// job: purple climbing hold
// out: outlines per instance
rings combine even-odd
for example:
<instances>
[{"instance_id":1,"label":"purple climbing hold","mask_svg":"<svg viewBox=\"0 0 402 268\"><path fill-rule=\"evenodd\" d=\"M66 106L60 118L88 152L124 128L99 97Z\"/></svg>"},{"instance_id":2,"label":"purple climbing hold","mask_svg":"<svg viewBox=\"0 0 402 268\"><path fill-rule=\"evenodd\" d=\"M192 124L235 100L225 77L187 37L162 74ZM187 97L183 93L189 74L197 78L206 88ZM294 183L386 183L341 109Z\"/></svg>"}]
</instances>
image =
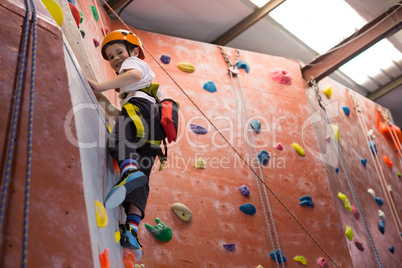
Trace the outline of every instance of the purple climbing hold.
<instances>
[{"instance_id":1,"label":"purple climbing hold","mask_svg":"<svg viewBox=\"0 0 402 268\"><path fill-rule=\"evenodd\" d=\"M270 157L269 153L264 150L263 150L258 154L258 158L261 164L264 165L268 164L269 159L270 161Z\"/></svg>"},{"instance_id":2,"label":"purple climbing hold","mask_svg":"<svg viewBox=\"0 0 402 268\"><path fill-rule=\"evenodd\" d=\"M247 204L244 204L240 206L239 207L240 210L246 214L251 215L255 214L256 213L256 209L255 206L249 203L245 203Z\"/></svg>"},{"instance_id":3,"label":"purple climbing hold","mask_svg":"<svg viewBox=\"0 0 402 268\"><path fill-rule=\"evenodd\" d=\"M190 124L191 129L194 133L203 135L207 133L208 132L207 129L201 126L194 124Z\"/></svg>"},{"instance_id":4,"label":"purple climbing hold","mask_svg":"<svg viewBox=\"0 0 402 268\"><path fill-rule=\"evenodd\" d=\"M364 167L365 167L367 163L367 159L361 159L361 162Z\"/></svg>"},{"instance_id":5,"label":"purple climbing hold","mask_svg":"<svg viewBox=\"0 0 402 268\"><path fill-rule=\"evenodd\" d=\"M223 246L224 248L230 251L233 251L235 248L235 243L224 243Z\"/></svg>"},{"instance_id":6,"label":"purple climbing hold","mask_svg":"<svg viewBox=\"0 0 402 268\"><path fill-rule=\"evenodd\" d=\"M381 233L384 234L385 232L385 221L383 220L381 220L378 225L378 227Z\"/></svg>"},{"instance_id":7,"label":"purple climbing hold","mask_svg":"<svg viewBox=\"0 0 402 268\"><path fill-rule=\"evenodd\" d=\"M379 206L382 206L383 204L383 200L381 198L377 197L376 196L375 200Z\"/></svg>"},{"instance_id":8,"label":"purple climbing hold","mask_svg":"<svg viewBox=\"0 0 402 268\"><path fill-rule=\"evenodd\" d=\"M243 194L244 196L248 196L250 193L250 191L248 187L244 184L242 186L238 187L238 189L242 195Z\"/></svg>"},{"instance_id":9,"label":"purple climbing hold","mask_svg":"<svg viewBox=\"0 0 402 268\"><path fill-rule=\"evenodd\" d=\"M327 266L327 260L325 258L321 257L320 256L317 260L317 263L320 268L325 268L323 267Z\"/></svg>"},{"instance_id":10,"label":"purple climbing hold","mask_svg":"<svg viewBox=\"0 0 402 268\"><path fill-rule=\"evenodd\" d=\"M216 87L213 81L208 81L208 82L204 84L203 88L207 91L213 93L217 91Z\"/></svg>"},{"instance_id":11,"label":"purple climbing hold","mask_svg":"<svg viewBox=\"0 0 402 268\"><path fill-rule=\"evenodd\" d=\"M359 240L355 238L354 241L355 245L360 251L364 251L364 249L363 245Z\"/></svg>"},{"instance_id":12,"label":"purple climbing hold","mask_svg":"<svg viewBox=\"0 0 402 268\"><path fill-rule=\"evenodd\" d=\"M169 64L170 62L170 55L166 54L163 54L160 59L162 63L163 62L165 64Z\"/></svg>"},{"instance_id":13,"label":"purple climbing hold","mask_svg":"<svg viewBox=\"0 0 402 268\"><path fill-rule=\"evenodd\" d=\"M353 206L351 206L352 212L357 220L360 218L360 214L358 210L355 206L351 205Z\"/></svg>"}]
</instances>

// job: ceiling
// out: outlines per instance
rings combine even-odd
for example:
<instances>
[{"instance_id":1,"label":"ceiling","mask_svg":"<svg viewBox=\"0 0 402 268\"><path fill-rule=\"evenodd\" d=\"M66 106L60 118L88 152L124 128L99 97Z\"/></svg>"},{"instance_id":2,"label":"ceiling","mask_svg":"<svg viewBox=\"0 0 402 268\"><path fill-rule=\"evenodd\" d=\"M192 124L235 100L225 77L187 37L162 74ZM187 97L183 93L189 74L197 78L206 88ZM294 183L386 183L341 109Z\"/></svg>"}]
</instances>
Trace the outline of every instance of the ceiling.
<instances>
[{"instance_id":1,"label":"ceiling","mask_svg":"<svg viewBox=\"0 0 402 268\"><path fill-rule=\"evenodd\" d=\"M247 0L204 0L200 1L178 0L135 0L131 1L123 0L111 0L107 2L118 12L123 9L120 16L127 24L142 30L209 43L213 43L226 32L258 9L254 4ZM310 63L318 54L272 18L268 14L239 34L232 40L220 45L297 60L304 64ZM366 97L373 98L373 92L378 93L382 88L391 86L392 90L384 95L373 100L391 111L395 124L402 126L402 62L395 62L388 70L382 70L368 81L363 84L358 84L338 70L328 76ZM389 8L399 3L399 0L344 0L359 14L368 22L382 14ZM400 29L387 39L402 53L402 32ZM314 16L314 6L311 6L311 14L304 14L308 16ZM319 33L313 33L319 38ZM399 18L395 23L401 22ZM270 2L282 2L276 0Z\"/></svg>"}]
</instances>

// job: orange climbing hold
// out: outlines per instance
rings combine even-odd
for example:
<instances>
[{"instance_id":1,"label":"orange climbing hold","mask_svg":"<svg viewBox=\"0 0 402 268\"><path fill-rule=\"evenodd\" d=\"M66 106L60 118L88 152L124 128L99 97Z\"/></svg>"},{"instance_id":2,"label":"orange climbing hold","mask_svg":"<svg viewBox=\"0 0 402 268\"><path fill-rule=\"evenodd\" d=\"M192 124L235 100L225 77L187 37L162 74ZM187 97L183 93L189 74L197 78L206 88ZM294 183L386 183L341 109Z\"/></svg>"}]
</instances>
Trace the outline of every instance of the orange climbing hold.
<instances>
[{"instance_id":1,"label":"orange climbing hold","mask_svg":"<svg viewBox=\"0 0 402 268\"><path fill-rule=\"evenodd\" d=\"M385 155L383 155L383 158L388 167L392 170L392 166L393 164L391 160Z\"/></svg>"},{"instance_id":2,"label":"orange climbing hold","mask_svg":"<svg viewBox=\"0 0 402 268\"><path fill-rule=\"evenodd\" d=\"M108 248L105 248L103 253L99 254L100 266L102 268L110 268L109 250Z\"/></svg>"},{"instance_id":3,"label":"orange climbing hold","mask_svg":"<svg viewBox=\"0 0 402 268\"><path fill-rule=\"evenodd\" d=\"M118 173L120 172L120 169L118 163L114 158L113 160L113 164L115 172Z\"/></svg>"},{"instance_id":4,"label":"orange climbing hold","mask_svg":"<svg viewBox=\"0 0 402 268\"><path fill-rule=\"evenodd\" d=\"M133 251L127 248L123 248L123 260L125 268L134 268L134 266L136 259L135 255Z\"/></svg>"},{"instance_id":5,"label":"orange climbing hold","mask_svg":"<svg viewBox=\"0 0 402 268\"><path fill-rule=\"evenodd\" d=\"M388 124L385 122L381 122L380 119L380 113L378 113L377 126L377 127L382 134L386 139L389 144L393 147L394 147L395 151L398 151L398 148L402 150L402 146L397 141L401 142L402 140L402 136L401 129L397 126L392 124Z\"/></svg>"}]
</instances>

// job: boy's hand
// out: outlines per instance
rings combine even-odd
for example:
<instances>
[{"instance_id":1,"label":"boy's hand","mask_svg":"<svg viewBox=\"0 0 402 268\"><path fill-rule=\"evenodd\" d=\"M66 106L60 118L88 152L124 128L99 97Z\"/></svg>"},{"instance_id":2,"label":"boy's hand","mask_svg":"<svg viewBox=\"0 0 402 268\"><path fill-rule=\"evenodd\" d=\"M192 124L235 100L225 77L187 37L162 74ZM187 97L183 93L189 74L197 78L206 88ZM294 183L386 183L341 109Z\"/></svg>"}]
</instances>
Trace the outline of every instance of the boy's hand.
<instances>
[{"instance_id":1,"label":"boy's hand","mask_svg":"<svg viewBox=\"0 0 402 268\"><path fill-rule=\"evenodd\" d=\"M93 90L95 94L96 93L100 93L101 92L100 85L100 84L88 78L87 77L88 82Z\"/></svg>"}]
</instances>

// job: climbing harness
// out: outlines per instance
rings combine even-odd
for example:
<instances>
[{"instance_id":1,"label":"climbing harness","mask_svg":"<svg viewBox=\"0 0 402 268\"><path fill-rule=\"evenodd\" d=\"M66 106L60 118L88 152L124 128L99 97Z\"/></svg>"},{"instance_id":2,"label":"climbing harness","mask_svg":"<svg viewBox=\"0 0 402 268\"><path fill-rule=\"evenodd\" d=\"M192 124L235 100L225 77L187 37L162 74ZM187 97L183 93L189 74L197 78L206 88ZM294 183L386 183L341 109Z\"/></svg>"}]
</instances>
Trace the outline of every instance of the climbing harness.
<instances>
[{"instance_id":1,"label":"climbing harness","mask_svg":"<svg viewBox=\"0 0 402 268\"><path fill-rule=\"evenodd\" d=\"M241 107L239 107L239 103L237 95L234 81L233 76L237 77L241 94L243 107L244 107L247 123L249 120L247 109L240 81L236 67L236 62L239 60L240 54L239 50L236 50L236 56L234 64L231 63L226 53L222 47L218 46L220 50L222 55L229 67L229 73L231 78L232 86L233 91L235 96L238 112L241 113ZM284 258L282 251L281 251L274 220L271 207L265 187L264 188L264 192L267 205L272 225L273 231L275 235L276 242L278 246L278 251L280 256L280 260L277 259L277 254L274 254L277 267L279 267L279 263L282 263L282 266L285 267ZM259 179L255 177L260 198L269 235L273 252L277 251L272 237L269 220L268 219L263 197L261 193ZM240 114L241 124L244 128L245 135L247 136L247 132L248 128L245 127L242 114ZM251 130L251 136L254 150L254 154L257 155L253 132ZM259 161L258 163L258 167L261 181L264 181L261 166ZM251 151L250 146L246 141L250 157L253 155ZM255 169L253 164L253 172L256 173Z\"/></svg>"},{"instance_id":2,"label":"climbing harness","mask_svg":"<svg viewBox=\"0 0 402 268\"><path fill-rule=\"evenodd\" d=\"M391 212L398 234L398 235L402 241L402 237L399 234L400 234L402 226L396 209L393 201L392 197L386 187L388 184L386 181L376 150L372 150L370 147L370 143L373 144L374 142L370 136L366 135L367 143L372 154L370 154L374 164L377 174L379 178L381 187L388 203L390 207ZM352 99L361 128L364 134L368 132L367 124L364 119L362 110L359 104L356 93L349 90L347 91Z\"/></svg>"},{"instance_id":3,"label":"climbing harness","mask_svg":"<svg viewBox=\"0 0 402 268\"><path fill-rule=\"evenodd\" d=\"M347 169L337 140L335 136L334 132L331 126L331 123L325 108L322 103L321 97L318 98L319 106L322 108L326 123L330 131L332 139L335 145L336 151L345 175L349 187L352 193L353 198L356 204L358 210L362 218L363 223L364 227L372 248L377 262L380 268L383 267L380 259L370 232L357 195ZM314 78L315 77L310 77L310 83L317 96L319 96L319 88Z\"/></svg>"}]
</instances>

